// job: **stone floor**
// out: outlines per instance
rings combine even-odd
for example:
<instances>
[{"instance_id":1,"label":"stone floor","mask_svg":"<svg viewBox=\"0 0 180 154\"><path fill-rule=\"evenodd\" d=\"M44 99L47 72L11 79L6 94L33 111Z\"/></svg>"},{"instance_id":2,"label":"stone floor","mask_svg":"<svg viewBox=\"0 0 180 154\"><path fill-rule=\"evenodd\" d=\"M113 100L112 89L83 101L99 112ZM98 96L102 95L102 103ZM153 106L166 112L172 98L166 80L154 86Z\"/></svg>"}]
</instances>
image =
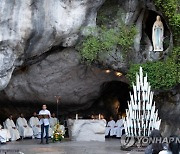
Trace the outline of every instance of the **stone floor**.
<instances>
[{"instance_id":1,"label":"stone floor","mask_svg":"<svg viewBox=\"0 0 180 154\"><path fill-rule=\"evenodd\" d=\"M122 154L141 154L145 153L141 150L128 151L124 151L120 150L120 143L119 139L108 139L104 142L95 142L97 141L85 142L71 141L67 139L66 139L61 142L51 143L47 145L48 144L45 144L41 145L39 140L35 139L25 139L23 140L6 143L5 145L0 145L0 154L2 153L3 154Z\"/></svg>"}]
</instances>

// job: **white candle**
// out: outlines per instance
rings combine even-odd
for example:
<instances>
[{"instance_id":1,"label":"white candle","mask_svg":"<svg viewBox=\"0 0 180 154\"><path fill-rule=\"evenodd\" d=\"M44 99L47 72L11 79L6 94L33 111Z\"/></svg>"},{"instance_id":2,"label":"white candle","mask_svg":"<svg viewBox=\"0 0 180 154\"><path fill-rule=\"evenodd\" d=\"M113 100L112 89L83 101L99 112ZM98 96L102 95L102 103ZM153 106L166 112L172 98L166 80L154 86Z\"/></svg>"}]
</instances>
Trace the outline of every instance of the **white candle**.
<instances>
[{"instance_id":1,"label":"white candle","mask_svg":"<svg viewBox=\"0 0 180 154\"><path fill-rule=\"evenodd\" d=\"M138 136L140 136L140 131L141 133L140 126L140 121L138 119L138 129L139 133Z\"/></svg>"},{"instance_id":2,"label":"white candle","mask_svg":"<svg viewBox=\"0 0 180 154\"><path fill-rule=\"evenodd\" d=\"M143 101L143 111L145 111L145 101Z\"/></svg>"},{"instance_id":3,"label":"white candle","mask_svg":"<svg viewBox=\"0 0 180 154\"><path fill-rule=\"evenodd\" d=\"M101 119L101 115L99 113L99 121Z\"/></svg>"},{"instance_id":4,"label":"white candle","mask_svg":"<svg viewBox=\"0 0 180 154\"><path fill-rule=\"evenodd\" d=\"M136 88L137 87L133 85L134 96L135 104L137 100Z\"/></svg>"},{"instance_id":5,"label":"white candle","mask_svg":"<svg viewBox=\"0 0 180 154\"><path fill-rule=\"evenodd\" d=\"M76 120L78 120L78 114L76 114Z\"/></svg>"},{"instance_id":6,"label":"white candle","mask_svg":"<svg viewBox=\"0 0 180 154\"><path fill-rule=\"evenodd\" d=\"M150 134L150 129L151 125L151 121L150 119L148 130L148 137Z\"/></svg>"},{"instance_id":7,"label":"white candle","mask_svg":"<svg viewBox=\"0 0 180 154\"><path fill-rule=\"evenodd\" d=\"M145 92L143 90L142 94L143 98L142 96L143 100L144 102L146 100L145 96Z\"/></svg>"},{"instance_id":8,"label":"white candle","mask_svg":"<svg viewBox=\"0 0 180 154\"><path fill-rule=\"evenodd\" d=\"M136 120L134 120L134 131L135 129L134 133L135 131L135 136L137 136L137 131Z\"/></svg>"},{"instance_id":9,"label":"white candle","mask_svg":"<svg viewBox=\"0 0 180 154\"><path fill-rule=\"evenodd\" d=\"M143 76L142 67L140 67L140 83L143 84Z\"/></svg>"},{"instance_id":10,"label":"white candle","mask_svg":"<svg viewBox=\"0 0 180 154\"><path fill-rule=\"evenodd\" d=\"M137 114L135 109L133 119L136 119L137 118Z\"/></svg>"},{"instance_id":11,"label":"white candle","mask_svg":"<svg viewBox=\"0 0 180 154\"><path fill-rule=\"evenodd\" d=\"M137 91L140 91L140 86L139 79L139 75L136 74L136 79L137 79L136 83L137 87Z\"/></svg>"},{"instance_id":12,"label":"white candle","mask_svg":"<svg viewBox=\"0 0 180 154\"><path fill-rule=\"evenodd\" d=\"M128 135L127 125L124 117L123 120L125 130L125 134Z\"/></svg>"},{"instance_id":13,"label":"white candle","mask_svg":"<svg viewBox=\"0 0 180 154\"><path fill-rule=\"evenodd\" d=\"M146 136L145 132L146 128L145 127L145 123L144 126L144 136Z\"/></svg>"},{"instance_id":14,"label":"white candle","mask_svg":"<svg viewBox=\"0 0 180 154\"><path fill-rule=\"evenodd\" d=\"M147 115L145 127L147 128L148 126L148 115ZM149 111L148 112L149 114Z\"/></svg>"},{"instance_id":15,"label":"white candle","mask_svg":"<svg viewBox=\"0 0 180 154\"><path fill-rule=\"evenodd\" d=\"M134 102L133 95L130 93L131 102L133 102L130 104L134 104Z\"/></svg>"}]
</instances>

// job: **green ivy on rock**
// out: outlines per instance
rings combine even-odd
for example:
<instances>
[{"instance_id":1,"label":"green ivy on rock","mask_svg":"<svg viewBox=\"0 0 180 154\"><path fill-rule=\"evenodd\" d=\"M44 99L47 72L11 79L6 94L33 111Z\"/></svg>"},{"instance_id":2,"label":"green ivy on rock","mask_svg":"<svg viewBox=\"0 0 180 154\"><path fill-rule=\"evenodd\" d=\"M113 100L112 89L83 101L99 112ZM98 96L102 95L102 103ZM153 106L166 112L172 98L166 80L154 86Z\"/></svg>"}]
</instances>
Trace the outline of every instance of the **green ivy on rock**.
<instances>
[{"instance_id":1,"label":"green ivy on rock","mask_svg":"<svg viewBox=\"0 0 180 154\"><path fill-rule=\"evenodd\" d=\"M167 60L163 61L152 62L148 62L144 64L132 64L127 75L127 76L132 84L133 81L135 84L136 73L139 72L139 67L142 66L144 74L145 73L147 73L148 79L153 89L160 90L158 89L166 90L171 88L175 86L179 83L180 83L180 58L180 54L179 52L180 48L175 48L173 54Z\"/></svg>"},{"instance_id":2,"label":"green ivy on rock","mask_svg":"<svg viewBox=\"0 0 180 154\"><path fill-rule=\"evenodd\" d=\"M136 34L136 28L133 26L127 26L121 22L119 22L116 27L111 27L111 28L104 26L97 27L93 29L92 28L88 31L91 31L89 35L83 39L81 43L78 48L79 52L80 51L82 58L85 62L90 63L90 64L97 60L98 60L98 55L103 52L112 52L112 50L118 48L119 46L122 50L124 58L132 48L134 38Z\"/></svg>"}]
</instances>

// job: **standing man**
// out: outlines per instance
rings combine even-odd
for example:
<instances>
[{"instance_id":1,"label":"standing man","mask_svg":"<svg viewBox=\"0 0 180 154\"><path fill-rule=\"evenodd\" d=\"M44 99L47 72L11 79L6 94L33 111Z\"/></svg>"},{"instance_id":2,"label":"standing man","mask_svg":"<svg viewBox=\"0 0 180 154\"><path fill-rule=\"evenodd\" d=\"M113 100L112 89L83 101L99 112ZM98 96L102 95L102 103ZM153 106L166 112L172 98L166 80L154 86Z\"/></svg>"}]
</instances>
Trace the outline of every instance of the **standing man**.
<instances>
[{"instance_id":1,"label":"standing man","mask_svg":"<svg viewBox=\"0 0 180 154\"><path fill-rule=\"evenodd\" d=\"M44 129L45 129L46 137L46 144L50 144L48 143L49 131L49 119L51 116L50 112L51 111L47 110L47 106L45 104L44 106L43 104L42 109L39 113L41 128L41 144L43 144Z\"/></svg>"}]
</instances>

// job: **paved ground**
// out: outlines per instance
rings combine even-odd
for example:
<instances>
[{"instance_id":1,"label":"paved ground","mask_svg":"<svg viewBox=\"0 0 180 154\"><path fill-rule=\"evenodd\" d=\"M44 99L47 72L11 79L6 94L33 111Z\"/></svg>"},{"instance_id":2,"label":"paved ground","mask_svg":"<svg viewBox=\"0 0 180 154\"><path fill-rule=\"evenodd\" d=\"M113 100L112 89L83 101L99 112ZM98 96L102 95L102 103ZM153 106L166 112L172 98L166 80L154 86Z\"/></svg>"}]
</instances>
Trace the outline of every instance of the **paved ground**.
<instances>
[{"instance_id":1,"label":"paved ground","mask_svg":"<svg viewBox=\"0 0 180 154\"><path fill-rule=\"evenodd\" d=\"M70 141L67 139L66 139L61 142L51 143L47 145L48 144L45 144L41 145L39 140L35 139L26 139L20 141L10 142L4 145L0 145L0 154L47 154L122 154L143 154L143 152L133 151L124 151L120 150L120 141L117 139L108 139L104 142L92 142L94 141L88 142L84 142Z\"/></svg>"}]
</instances>

